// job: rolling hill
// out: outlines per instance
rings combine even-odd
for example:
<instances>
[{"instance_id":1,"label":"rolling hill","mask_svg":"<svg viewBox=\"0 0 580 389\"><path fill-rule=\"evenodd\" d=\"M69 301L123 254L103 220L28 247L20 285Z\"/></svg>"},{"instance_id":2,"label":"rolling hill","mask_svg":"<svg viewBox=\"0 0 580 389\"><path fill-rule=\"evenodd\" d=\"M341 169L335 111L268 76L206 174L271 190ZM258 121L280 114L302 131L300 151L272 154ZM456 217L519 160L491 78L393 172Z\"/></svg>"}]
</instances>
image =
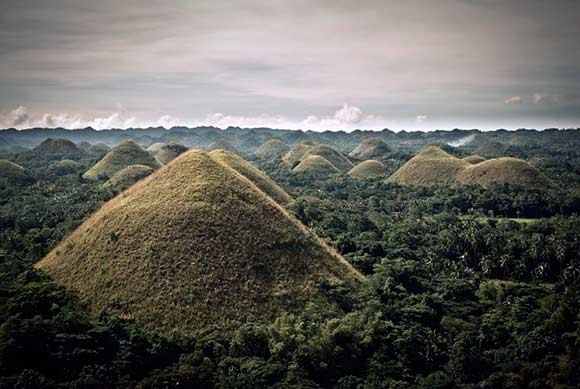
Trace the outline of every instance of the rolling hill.
<instances>
[{"instance_id":1,"label":"rolling hill","mask_svg":"<svg viewBox=\"0 0 580 389\"><path fill-rule=\"evenodd\" d=\"M520 159L509 157L503 157L485 161L469 167L462 172L458 178L459 182L466 184L479 185L486 188L492 185L500 185L507 184L540 189L547 189L554 188L555 184L541 172L527 162Z\"/></svg>"},{"instance_id":2,"label":"rolling hill","mask_svg":"<svg viewBox=\"0 0 580 389\"><path fill-rule=\"evenodd\" d=\"M351 177L358 178L366 178L380 176L385 174L387 169L382 163L376 160L369 159L360 163L350 170L348 173Z\"/></svg>"},{"instance_id":3,"label":"rolling hill","mask_svg":"<svg viewBox=\"0 0 580 389\"><path fill-rule=\"evenodd\" d=\"M314 146L308 150L306 152L301 159L301 161L311 156L318 156L322 157L328 161L338 169L341 173L345 173L349 171L354 166L352 162L339 152L333 148L327 145L320 144Z\"/></svg>"},{"instance_id":4,"label":"rolling hill","mask_svg":"<svg viewBox=\"0 0 580 389\"><path fill-rule=\"evenodd\" d=\"M0 159L0 186L15 185L21 185L28 184L34 181L33 177L29 174L27 170L21 166L13 162L4 159Z\"/></svg>"},{"instance_id":5,"label":"rolling hill","mask_svg":"<svg viewBox=\"0 0 580 389\"><path fill-rule=\"evenodd\" d=\"M187 151L188 149L187 147L177 143L167 143L169 144L164 144L156 154L156 157L161 163L166 164L181 154Z\"/></svg>"},{"instance_id":6,"label":"rolling hill","mask_svg":"<svg viewBox=\"0 0 580 389\"><path fill-rule=\"evenodd\" d=\"M295 167L302 159L308 150L315 146L315 143L311 142L301 142L291 147L288 151L283 158L283 162L291 169Z\"/></svg>"},{"instance_id":7,"label":"rolling hill","mask_svg":"<svg viewBox=\"0 0 580 389\"><path fill-rule=\"evenodd\" d=\"M402 185L415 186L431 186L441 184L452 184L457 183L457 177L467 166L471 166L468 162L452 156L436 146L428 146L406 163L388 178L388 182L394 182Z\"/></svg>"},{"instance_id":8,"label":"rolling hill","mask_svg":"<svg viewBox=\"0 0 580 389\"><path fill-rule=\"evenodd\" d=\"M133 141L127 141L118 145L112 149L96 164L83 175L83 178L93 180L107 179L112 177L115 173L131 165L145 165L155 169L159 167L160 163L149 153Z\"/></svg>"},{"instance_id":9,"label":"rolling hill","mask_svg":"<svg viewBox=\"0 0 580 389\"><path fill-rule=\"evenodd\" d=\"M472 155L462 158L465 161L473 165L477 164L486 160L486 158L478 155Z\"/></svg>"},{"instance_id":10,"label":"rolling hill","mask_svg":"<svg viewBox=\"0 0 580 389\"><path fill-rule=\"evenodd\" d=\"M391 152L390 147L380 138L369 138L362 141L350 154L353 157L359 159L364 160L383 157L385 155Z\"/></svg>"},{"instance_id":11,"label":"rolling hill","mask_svg":"<svg viewBox=\"0 0 580 389\"><path fill-rule=\"evenodd\" d=\"M279 139L270 139L263 144L256 150L254 154L262 158L274 158L281 157L289 151L290 147Z\"/></svg>"},{"instance_id":12,"label":"rolling hill","mask_svg":"<svg viewBox=\"0 0 580 389\"><path fill-rule=\"evenodd\" d=\"M211 154L196 150L190 150L108 202L36 265L70 290L77 292L81 300L95 313L105 311L127 318L132 318L150 328L187 333L209 324L233 327L246 320L269 321L283 312L301 312L307 304L318 304L320 309L335 309L324 293L314 285L322 276L336 284L354 287L363 279L360 274L250 180Z\"/></svg>"},{"instance_id":13,"label":"rolling hill","mask_svg":"<svg viewBox=\"0 0 580 389\"><path fill-rule=\"evenodd\" d=\"M55 138L48 138L33 149L27 153L37 161L53 161L66 159L78 161L87 157L87 153L73 142L67 139Z\"/></svg>"},{"instance_id":14,"label":"rolling hill","mask_svg":"<svg viewBox=\"0 0 580 389\"><path fill-rule=\"evenodd\" d=\"M223 139L218 139L208 145L208 150L225 150L232 153L237 154L239 154L239 152L232 144L227 141Z\"/></svg>"},{"instance_id":15,"label":"rolling hill","mask_svg":"<svg viewBox=\"0 0 580 389\"><path fill-rule=\"evenodd\" d=\"M155 170L150 167L143 165L131 165L117 172L108 180L103 184L103 188L106 189L118 192L122 191L128 188L137 182L151 174Z\"/></svg>"},{"instance_id":16,"label":"rolling hill","mask_svg":"<svg viewBox=\"0 0 580 389\"><path fill-rule=\"evenodd\" d=\"M306 157L297 165L296 165L292 171L295 173L306 175L315 178L322 178L327 177L331 175L341 174L341 171L334 166L333 164L323 157L316 155L312 155L307 157Z\"/></svg>"}]
</instances>

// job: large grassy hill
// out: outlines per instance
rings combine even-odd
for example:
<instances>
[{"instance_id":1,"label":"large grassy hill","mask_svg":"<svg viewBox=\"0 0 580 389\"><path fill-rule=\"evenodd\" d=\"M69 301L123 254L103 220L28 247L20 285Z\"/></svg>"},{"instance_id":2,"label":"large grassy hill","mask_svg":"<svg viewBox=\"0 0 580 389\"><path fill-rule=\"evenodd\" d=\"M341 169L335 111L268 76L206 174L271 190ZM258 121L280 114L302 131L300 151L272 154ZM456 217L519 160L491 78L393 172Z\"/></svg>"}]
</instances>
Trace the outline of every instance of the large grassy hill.
<instances>
[{"instance_id":1,"label":"large grassy hill","mask_svg":"<svg viewBox=\"0 0 580 389\"><path fill-rule=\"evenodd\" d=\"M255 151L255 155L256 155L262 158L277 158L282 156L289 151L290 147L279 139L270 139L263 144Z\"/></svg>"},{"instance_id":2,"label":"large grassy hill","mask_svg":"<svg viewBox=\"0 0 580 389\"><path fill-rule=\"evenodd\" d=\"M67 159L77 161L87 157L87 153L73 142L67 139L55 138L48 138L29 152L26 153L27 157L32 158L37 161L53 161Z\"/></svg>"},{"instance_id":3,"label":"large grassy hill","mask_svg":"<svg viewBox=\"0 0 580 389\"><path fill-rule=\"evenodd\" d=\"M192 150L185 153L107 203L37 264L57 281L79 295L81 300L94 312L107 311L126 318L132 318L150 328L191 333L205 324L235 326L236 322L249 319L269 321L283 312L301 312L307 304L319 304L321 309L333 309L333 305L315 284L321 277L346 286L357 286L362 276L253 182L228 165L220 158L202 151Z\"/></svg>"},{"instance_id":4,"label":"large grassy hill","mask_svg":"<svg viewBox=\"0 0 580 389\"><path fill-rule=\"evenodd\" d=\"M451 184L456 183L458 174L470 164L447 153L440 148L435 146L430 146L424 149L401 167L387 180L404 185L415 186L430 186L440 184Z\"/></svg>"},{"instance_id":5,"label":"large grassy hill","mask_svg":"<svg viewBox=\"0 0 580 389\"><path fill-rule=\"evenodd\" d=\"M117 172L108 180L103 184L103 188L111 190L118 192L122 191L128 188L132 185L151 174L154 171L151 167L143 165L131 165Z\"/></svg>"},{"instance_id":6,"label":"large grassy hill","mask_svg":"<svg viewBox=\"0 0 580 389\"><path fill-rule=\"evenodd\" d=\"M385 165L378 161L370 159L362 162L357 165L348 172L351 177L358 178L366 178L379 176L385 174L386 170Z\"/></svg>"},{"instance_id":7,"label":"large grassy hill","mask_svg":"<svg viewBox=\"0 0 580 389\"><path fill-rule=\"evenodd\" d=\"M154 169L158 168L161 164L153 156L133 141L127 141L118 145L112 149L96 164L83 175L84 178L94 180L111 178L117 172L131 165L143 165L148 166Z\"/></svg>"},{"instance_id":8,"label":"large grassy hill","mask_svg":"<svg viewBox=\"0 0 580 389\"><path fill-rule=\"evenodd\" d=\"M304 156L315 144L312 142L301 142L291 147L285 155L284 154L283 161L288 167L293 168L301 161Z\"/></svg>"},{"instance_id":9,"label":"large grassy hill","mask_svg":"<svg viewBox=\"0 0 580 389\"><path fill-rule=\"evenodd\" d=\"M166 164L181 154L187 151L189 149L185 146L177 143L169 143L163 145L155 156L161 163Z\"/></svg>"},{"instance_id":10,"label":"large grassy hill","mask_svg":"<svg viewBox=\"0 0 580 389\"><path fill-rule=\"evenodd\" d=\"M296 173L306 175L315 178L322 178L327 177L331 175L337 175L341 173L334 165L322 156L315 155L311 155L304 158L299 164L294 167L293 172Z\"/></svg>"},{"instance_id":11,"label":"large grassy hill","mask_svg":"<svg viewBox=\"0 0 580 389\"><path fill-rule=\"evenodd\" d=\"M390 147L380 138L368 138L361 142L350 154L352 156L359 159L364 160L383 157L391 151Z\"/></svg>"},{"instance_id":12,"label":"large grassy hill","mask_svg":"<svg viewBox=\"0 0 580 389\"><path fill-rule=\"evenodd\" d=\"M470 166L461 173L458 178L461 183L479 185L483 187L488 187L495 184L500 185L505 184L516 185L530 188L547 189L555 187L554 183L537 169L525 161L516 158L506 157L502 157L481 162L475 165Z\"/></svg>"}]
</instances>

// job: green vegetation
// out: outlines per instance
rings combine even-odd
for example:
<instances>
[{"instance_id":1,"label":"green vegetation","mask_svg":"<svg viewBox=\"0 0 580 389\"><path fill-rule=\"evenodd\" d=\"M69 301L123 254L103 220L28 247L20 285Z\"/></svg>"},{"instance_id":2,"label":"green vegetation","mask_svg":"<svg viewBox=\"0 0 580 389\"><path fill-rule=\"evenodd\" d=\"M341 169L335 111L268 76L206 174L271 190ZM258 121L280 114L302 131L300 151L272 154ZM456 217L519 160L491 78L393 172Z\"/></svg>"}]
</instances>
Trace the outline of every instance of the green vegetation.
<instances>
[{"instance_id":1,"label":"green vegetation","mask_svg":"<svg viewBox=\"0 0 580 389\"><path fill-rule=\"evenodd\" d=\"M316 155L311 155L306 157L297 165L296 165L292 171L295 173L307 176L314 178L323 178L332 175L341 174L340 170L336 168L333 164L323 157Z\"/></svg>"},{"instance_id":2,"label":"green vegetation","mask_svg":"<svg viewBox=\"0 0 580 389\"><path fill-rule=\"evenodd\" d=\"M281 157L287 153L290 149L290 147L279 139L270 139L259 147L254 154L259 157L264 158L277 158Z\"/></svg>"},{"instance_id":3,"label":"green vegetation","mask_svg":"<svg viewBox=\"0 0 580 389\"><path fill-rule=\"evenodd\" d=\"M316 145L306 151L306 153L302 156L301 161L303 161L311 156L317 156L321 157L325 159L338 169L341 173L345 173L349 171L353 166L352 162L343 155L337 151L333 148L327 145Z\"/></svg>"},{"instance_id":4,"label":"green vegetation","mask_svg":"<svg viewBox=\"0 0 580 389\"><path fill-rule=\"evenodd\" d=\"M485 188L491 185L500 185L507 184L523 186L531 188L546 189L553 188L555 184L534 167L522 160L509 157L490 159L480 163L469 167L460 173L458 178L459 182L466 184L479 185Z\"/></svg>"},{"instance_id":5,"label":"green vegetation","mask_svg":"<svg viewBox=\"0 0 580 389\"><path fill-rule=\"evenodd\" d=\"M388 180L395 183L412 186L422 186L447 185L456 183L458 175L470 164L447 153L440 148L435 146L429 146L423 150L390 176Z\"/></svg>"},{"instance_id":6,"label":"green vegetation","mask_svg":"<svg viewBox=\"0 0 580 389\"><path fill-rule=\"evenodd\" d=\"M235 154L239 154L239 152L232 144L227 141L223 139L218 139L208 145L208 150L224 150Z\"/></svg>"},{"instance_id":7,"label":"green vegetation","mask_svg":"<svg viewBox=\"0 0 580 389\"><path fill-rule=\"evenodd\" d=\"M360 163L353 168L348 173L351 177L358 178L366 178L380 176L384 175L386 172L386 167L381 162L374 160L370 159Z\"/></svg>"},{"instance_id":8,"label":"green vegetation","mask_svg":"<svg viewBox=\"0 0 580 389\"><path fill-rule=\"evenodd\" d=\"M478 155L472 155L470 156L464 157L463 160L469 163L474 165L484 161L487 159L483 157Z\"/></svg>"},{"instance_id":9,"label":"green vegetation","mask_svg":"<svg viewBox=\"0 0 580 389\"><path fill-rule=\"evenodd\" d=\"M109 190L116 192L120 192L128 188L149 175L154 171L151 167L143 165L131 165L127 167L118 171L108 180L103 184L103 188Z\"/></svg>"},{"instance_id":10,"label":"green vegetation","mask_svg":"<svg viewBox=\"0 0 580 389\"><path fill-rule=\"evenodd\" d=\"M17 185L28 184L33 181L33 177L21 166L13 162L5 160L0 159L0 186Z\"/></svg>"},{"instance_id":11,"label":"green vegetation","mask_svg":"<svg viewBox=\"0 0 580 389\"><path fill-rule=\"evenodd\" d=\"M188 148L180 144L174 143L170 143L168 144L164 144L156 155L156 157L162 164L166 164L188 150Z\"/></svg>"},{"instance_id":12,"label":"green vegetation","mask_svg":"<svg viewBox=\"0 0 580 389\"><path fill-rule=\"evenodd\" d=\"M154 169L158 168L161 164L154 157L133 141L127 141L118 145L112 149L98 162L94 166L84 173L83 178L91 180L102 180L110 178L117 172L131 165L143 165L148 166Z\"/></svg>"},{"instance_id":13,"label":"green vegetation","mask_svg":"<svg viewBox=\"0 0 580 389\"><path fill-rule=\"evenodd\" d=\"M96 312L104 311L133 319L154 329L177 330L184 333L208 324L227 324L250 315L259 321L271 320L282 313L302 310L306 301L318 301L321 307L330 306L313 284L322 276L330 282L352 286L360 282L360 276L340 257L324 245L281 207L251 182L222 162L224 158L198 151L191 151L110 201L36 265L74 292Z\"/></svg>"},{"instance_id":14,"label":"green vegetation","mask_svg":"<svg viewBox=\"0 0 580 389\"><path fill-rule=\"evenodd\" d=\"M110 147L106 144L101 142L98 142L88 147L87 152L93 157L97 159L101 159L104 156L110 151Z\"/></svg>"},{"instance_id":15,"label":"green vegetation","mask_svg":"<svg viewBox=\"0 0 580 389\"><path fill-rule=\"evenodd\" d=\"M78 161L87 158L87 153L79 147L73 142L67 139L55 138L57 139L48 138L37 146L32 150L23 154L22 158L38 161L54 161L66 159Z\"/></svg>"},{"instance_id":16,"label":"green vegetation","mask_svg":"<svg viewBox=\"0 0 580 389\"><path fill-rule=\"evenodd\" d=\"M92 158L79 160L77 171L56 172L49 163L24 158L22 148L40 143L33 130L0 133L9 146L1 156L22 166L37 179L29 185L0 186L0 387L287 388L569 388L580 383L580 262L580 152L577 131L501 131L480 133L474 143L452 149L458 159L473 154L476 145L488 140L517 145L525 157L558 186L542 189L513 185L461 185L407 186L376 179L355 179L343 173L316 178L294 173L278 158L254 158L256 166L294 198L283 209L268 197L250 165L237 169L240 159L217 160L221 153L187 152L111 202L112 191L103 191L99 182L84 180L78 174L92 165ZM107 291L147 288L145 309L162 304L175 316L178 301L203 305L203 309L228 310L239 296L268 309L256 314L239 305L234 322L193 323L177 333L171 325L144 325L122 303L122 293L110 294L115 304L109 313L95 314L83 296L62 287L33 265L59 247L62 255L79 250L79 244L96 257L107 251L114 262L83 261L81 253L69 272L87 276L86 290L99 296L101 286ZM353 289L325 277L312 277L305 288L288 294L307 301L297 301L283 293L273 296L265 285L284 276L297 281L317 261L295 241L305 239L322 253L317 235L367 278ZM379 160L391 171L403 165L425 144L465 138L465 131L393 134L385 130L381 135L398 150ZM290 144L307 139L335 144L342 150L353 149L360 140L360 134L308 133L261 130L250 135L261 143L275 136ZM98 284L86 275L116 279L120 267L133 268L144 263L135 257L146 258L147 272L158 274L157 278L140 279L140 269L122 273L131 280ZM211 263L209 282L192 272L185 253L205 253L200 262ZM216 140L215 129L202 128L182 142L193 148L206 146L206 136ZM246 143L235 128L217 133L237 146ZM207 300L186 290L211 290L215 284L232 289L210 295ZM108 133L106 143L115 144L115 137L139 133L129 130ZM240 260L249 250L268 253L246 262ZM271 309L267 301L278 298L294 306L288 309L282 304ZM74 232L83 221L94 229L81 236ZM212 169L194 169L190 153ZM288 225L308 227L308 239ZM255 284L260 285L258 301L250 299ZM92 130L90 142L108 132ZM149 144L156 136L144 136L138 141ZM276 240L281 229L289 241ZM129 208L143 217L127 217ZM120 253L130 251L133 262ZM276 291L286 288L272 282Z\"/></svg>"},{"instance_id":17,"label":"green vegetation","mask_svg":"<svg viewBox=\"0 0 580 389\"><path fill-rule=\"evenodd\" d=\"M368 138L361 142L350 154L351 156L362 160L366 160L375 158L379 158L383 157L391 152L390 147L380 138Z\"/></svg>"},{"instance_id":18,"label":"green vegetation","mask_svg":"<svg viewBox=\"0 0 580 389\"><path fill-rule=\"evenodd\" d=\"M58 174L69 174L78 172L82 169L83 165L76 161L66 159L64 160L57 161L50 164L49 169Z\"/></svg>"},{"instance_id":19,"label":"green vegetation","mask_svg":"<svg viewBox=\"0 0 580 389\"><path fill-rule=\"evenodd\" d=\"M295 145L284 155L283 160L286 165L292 169L298 164L300 163L304 156L315 144L311 142L303 142Z\"/></svg>"}]
</instances>

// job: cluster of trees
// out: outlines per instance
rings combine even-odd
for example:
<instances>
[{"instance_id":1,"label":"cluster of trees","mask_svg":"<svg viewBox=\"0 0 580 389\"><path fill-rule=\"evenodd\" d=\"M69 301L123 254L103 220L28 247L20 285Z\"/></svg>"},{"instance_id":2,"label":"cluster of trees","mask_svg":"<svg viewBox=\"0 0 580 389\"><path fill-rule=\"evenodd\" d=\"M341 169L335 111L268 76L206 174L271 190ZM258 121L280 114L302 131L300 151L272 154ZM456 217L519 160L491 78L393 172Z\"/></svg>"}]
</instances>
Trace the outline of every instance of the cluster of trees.
<instances>
[{"instance_id":1,"label":"cluster of trees","mask_svg":"<svg viewBox=\"0 0 580 389\"><path fill-rule=\"evenodd\" d=\"M369 278L359 290L347 290L321 278L317 286L336 302L341 311L325 312L312 303L299 314L287 314L270 323L246 323L231 331L205 327L189 336L148 332L133 322L106 315L91 317L76 298L31 266L111 195L92 183L83 181L78 172L59 174L36 170L38 181L27 188L5 188L0 197L0 387L83 387L322 388L429 388L478 387L501 388L576 386L580 381L580 216L580 197L574 188L551 192L502 187L486 190L478 188L405 188L375 180L356 181L343 176L314 184L289 173L274 162L266 162L262 167L295 196L289 210L332 244Z\"/></svg>"}]
</instances>

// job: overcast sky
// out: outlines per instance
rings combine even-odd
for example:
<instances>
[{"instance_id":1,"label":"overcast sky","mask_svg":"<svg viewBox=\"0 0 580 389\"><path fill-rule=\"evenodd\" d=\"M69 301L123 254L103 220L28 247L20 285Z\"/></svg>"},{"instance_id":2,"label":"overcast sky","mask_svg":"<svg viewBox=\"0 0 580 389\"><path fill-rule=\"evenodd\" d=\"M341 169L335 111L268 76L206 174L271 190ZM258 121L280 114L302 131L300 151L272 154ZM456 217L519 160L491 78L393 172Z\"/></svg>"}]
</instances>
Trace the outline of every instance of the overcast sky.
<instances>
[{"instance_id":1,"label":"overcast sky","mask_svg":"<svg viewBox=\"0 0 580 389\"><path fill-rule=\"evenodd\" d=\"M414 129L580 127L580 0L504 0L344 1L340 0L132 1L52 1L1 0L0 5L0 127L58 126L107 128L156 125L197 124L256 126L325 130L368 128Z\"/></svg>"}]
</instances>

